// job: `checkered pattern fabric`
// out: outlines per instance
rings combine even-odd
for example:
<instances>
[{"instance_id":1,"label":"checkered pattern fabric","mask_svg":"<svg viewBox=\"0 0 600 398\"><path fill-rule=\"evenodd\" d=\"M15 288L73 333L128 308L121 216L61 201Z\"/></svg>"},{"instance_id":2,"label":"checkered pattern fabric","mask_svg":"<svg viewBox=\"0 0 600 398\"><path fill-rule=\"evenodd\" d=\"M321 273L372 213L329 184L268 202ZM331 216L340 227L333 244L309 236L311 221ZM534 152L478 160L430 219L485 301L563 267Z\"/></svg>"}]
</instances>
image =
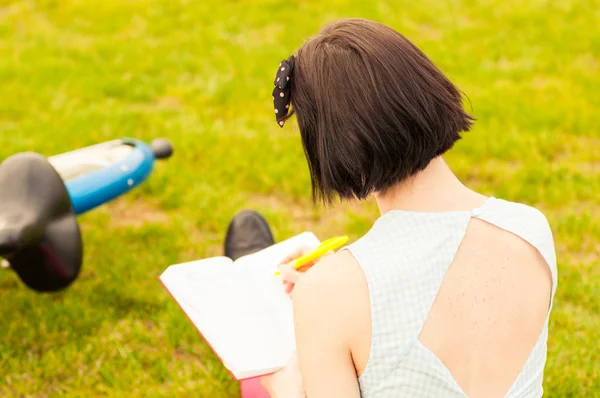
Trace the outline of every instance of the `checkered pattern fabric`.
<instances>
[{"instance_id":1,"label":"checkered pattern fabric","mask_svg":"<svg viewBox=\"0 0 600 398\"><path fill-rule=\"evenodd\" d=\"M552 298L556 290L557 280L556 260L552 233L544 215L532 207L491 197L480 207L471 211L433 213L393 210L380 217L366 235L347 247L362 267L366 276L371 300L372 332L371 353L365 370L359 379L362 398L378 397L467 397L449 371L437 357L420 343L418 339L446 272L457 252L471 218L476 217L517 235L538 249L549 265L553 280ZM543 374L546 358L548 318L545 327L523 369L508 392L507 397L542 397Z\"/></svg>"}]
</instances>

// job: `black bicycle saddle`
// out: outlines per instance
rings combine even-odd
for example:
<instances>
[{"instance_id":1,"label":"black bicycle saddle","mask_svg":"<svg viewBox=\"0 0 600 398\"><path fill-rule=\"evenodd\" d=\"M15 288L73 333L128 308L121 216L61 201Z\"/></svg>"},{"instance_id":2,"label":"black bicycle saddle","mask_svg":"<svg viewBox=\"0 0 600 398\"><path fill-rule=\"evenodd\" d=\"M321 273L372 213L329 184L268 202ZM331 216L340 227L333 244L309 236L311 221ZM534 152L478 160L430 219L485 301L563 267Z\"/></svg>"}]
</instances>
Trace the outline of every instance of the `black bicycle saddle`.
<instances>
[{"instance_id":1,"label":"black bicycle saddle","mask_svg":"<svg viewBox=\"0 0 600 398\"><path fill-rule=\"evenodd\" d=\"M83 248L80 230L73 210L68 192L61 178L45 157L36 153L28 152L13 155L0 164L0 256L9 262L10 266L27 286L39 292L51 292L66 288L77 278L82 264Z\"/></svg>"}]
</instances>

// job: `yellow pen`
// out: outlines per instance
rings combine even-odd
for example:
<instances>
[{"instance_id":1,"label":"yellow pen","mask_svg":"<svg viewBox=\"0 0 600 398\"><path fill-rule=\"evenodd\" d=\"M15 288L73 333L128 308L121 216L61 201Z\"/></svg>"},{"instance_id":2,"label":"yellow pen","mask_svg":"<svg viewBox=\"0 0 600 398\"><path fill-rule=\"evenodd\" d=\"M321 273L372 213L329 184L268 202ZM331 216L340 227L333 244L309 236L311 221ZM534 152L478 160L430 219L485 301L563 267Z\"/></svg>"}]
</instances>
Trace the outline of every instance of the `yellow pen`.
<instances>
[{"instance_id":1,"label":"yellow pen","mask_svg":"<svg viewBox=\"0 0 600 398\"><path fill-rule=\"evenodd\" d=\"M318 258L322 257L324 255L328 252L339 248L345 244L349 240L349 236L339 236L328 239L320 244L316 249L311 252L300 257L290 262L292 268L295 269L299 268ZM280 271L279 270L275 272L275 275L279 275Z\"/></svg>"}]
</instances>

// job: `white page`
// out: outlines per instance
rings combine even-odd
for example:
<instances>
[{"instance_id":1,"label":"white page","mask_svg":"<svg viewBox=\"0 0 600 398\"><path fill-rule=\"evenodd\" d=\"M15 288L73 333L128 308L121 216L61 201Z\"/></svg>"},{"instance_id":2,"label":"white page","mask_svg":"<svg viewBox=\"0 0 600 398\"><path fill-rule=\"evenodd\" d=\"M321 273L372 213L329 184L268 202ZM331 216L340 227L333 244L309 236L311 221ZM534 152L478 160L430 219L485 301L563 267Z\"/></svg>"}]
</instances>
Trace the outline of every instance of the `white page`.
<instances>
[{"instance_id":1,"label":"white page","mask_svg":"<svg viewBox=\"0 0 600 398\"><path fill-rule=\"evenodd\" d=\"M266 343L270 342L273 346L281 346L281 325L277 317L260 310L260 305L264 305L262 298L253 291L245 280L232 273L230 277L218 279L207 278L202 280L185 279L177 281L177 293L173 294L190 319L223 362L236 378L251 377L253 372L267 372L281 365L276 351L270 350Z\"/></svg>"},{"instance_id":2,"label":"white page","mask_svg":"<svg viewBox=\"0 0 600 398\"><path fill-rule=\"evenodd\" d=\"M165 277L173 273L186 277L193 277L197 278L203 275L210 276L223 274L232 272L232 268L233 264L232 260L223 256L215 257L173 265L167 268L160 276L161 280Z\"/></svg>"},{"instance_id":3,"label":"white page","mask_svg":"<svg viewBox=\"0 0 600 398\"><path fill-rule=\"evenodd\" d=\"M282 259L298 248L304 246L313 248L319 245L318 239L311 233L304 233L257 253L238 259L232 266L229 259L217 258L204 260L171 266L161 276L161 280L228 369L239 379L266 374L283 367L295 350L292 307L290 298L285 294L280 278L273 275Z\"/></svg>"}]
</instances>

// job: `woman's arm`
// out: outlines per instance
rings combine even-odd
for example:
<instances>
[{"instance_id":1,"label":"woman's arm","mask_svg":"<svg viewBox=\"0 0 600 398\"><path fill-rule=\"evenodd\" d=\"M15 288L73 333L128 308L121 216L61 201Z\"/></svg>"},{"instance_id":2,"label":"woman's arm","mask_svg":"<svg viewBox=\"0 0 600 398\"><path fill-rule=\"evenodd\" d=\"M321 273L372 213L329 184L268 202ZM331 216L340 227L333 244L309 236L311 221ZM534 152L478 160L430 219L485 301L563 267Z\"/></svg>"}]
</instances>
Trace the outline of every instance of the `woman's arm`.
<instances>
[{"instance_id":1,"label":"woman's arm","mask_svg":"<svg viewBox=\"0 0 600 398\"><path fill-rule=\"evenodd\" d=\"M293 301L296 341L299 365L307 398L358 398L360 395L355 367L353 362L350 344L352 330L356 330L354 323L356 319L352 293L353 279L344 263L346 255L336 254L324 259L302 277L294 288L292 295Z\"/></svg>"}]
</instances>

